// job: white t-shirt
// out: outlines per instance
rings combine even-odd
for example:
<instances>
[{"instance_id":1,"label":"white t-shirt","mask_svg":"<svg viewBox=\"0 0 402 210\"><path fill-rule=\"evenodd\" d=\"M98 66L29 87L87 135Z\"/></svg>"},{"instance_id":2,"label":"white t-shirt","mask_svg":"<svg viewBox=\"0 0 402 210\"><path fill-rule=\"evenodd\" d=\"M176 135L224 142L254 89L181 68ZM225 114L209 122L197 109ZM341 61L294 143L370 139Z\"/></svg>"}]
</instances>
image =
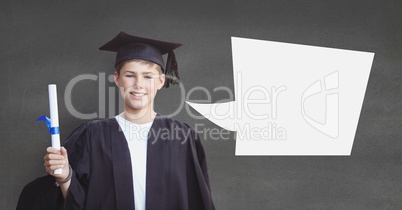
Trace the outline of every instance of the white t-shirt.
<instances>
[{"instance_id":1,"label":"white t-shirt","mask_svg":"<svg viewBox=\"0 0 402 210\"><path fill-rule=\"evenodd\" d=\"M124 134L127 141L131 157L133 180L134 196L135 210L145 210L146 192L146 173L147 151L147 146L148 134L153 122L142 124L136 124L129 121L118 115L115 118L119 124Z\"/></svg>"}]
</instances>

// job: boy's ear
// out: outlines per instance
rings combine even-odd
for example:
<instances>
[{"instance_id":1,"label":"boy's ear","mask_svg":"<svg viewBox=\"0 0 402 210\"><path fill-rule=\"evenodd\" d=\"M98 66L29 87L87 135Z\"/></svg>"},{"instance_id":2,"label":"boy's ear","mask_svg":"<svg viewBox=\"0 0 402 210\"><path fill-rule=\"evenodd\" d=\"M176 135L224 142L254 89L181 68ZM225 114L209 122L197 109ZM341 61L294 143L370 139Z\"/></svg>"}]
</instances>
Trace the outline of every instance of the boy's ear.
<instances>
[{"instance_id":1,"label":"boy's ear","mask_svg":"<svg viewBox=\"0 0 402 210\"><path fill-rule=\"evenodd\" d=\"M166 75L162 73L162 75L161 73L158 81L159 81L157 88L159 90L163 87L165 83L165 78L166 80L165 76Z\"/></svg>"},{"instance_id":2,"label":"boy's ear","mask_svg":"<svg viewBox=\"0 0 402 210\"><path fill-rule=\"evenodd\" d=\"M119 76L116 70L114 73L114 81L117 87L120 87Z\"/></svg>"}]
</instances>

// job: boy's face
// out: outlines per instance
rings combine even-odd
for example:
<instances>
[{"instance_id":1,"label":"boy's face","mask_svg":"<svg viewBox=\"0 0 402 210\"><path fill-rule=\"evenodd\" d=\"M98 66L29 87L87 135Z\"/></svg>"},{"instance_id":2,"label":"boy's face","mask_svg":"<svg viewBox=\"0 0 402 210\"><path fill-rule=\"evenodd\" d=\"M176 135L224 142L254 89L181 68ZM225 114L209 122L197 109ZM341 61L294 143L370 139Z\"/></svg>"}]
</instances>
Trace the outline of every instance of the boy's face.
<instances>
[{"instance_id":1,"label":"boy's face","mask_svg":"<svg viewBox=\"0 0 402 210\"><path fill-rule=\"evenodd\" d=\"M125 102L125 110L131 113L137 113L140 111L145 111L150 108L153 110L153 102L157 91L163 87L165 80L165 75L159 72L159 70L152 64L144 62L136 61L127 61L123 66L120 71L119 75L115 71L114 77L115 83L119 88L122 96Z\"/></svg>"}]
</instances>

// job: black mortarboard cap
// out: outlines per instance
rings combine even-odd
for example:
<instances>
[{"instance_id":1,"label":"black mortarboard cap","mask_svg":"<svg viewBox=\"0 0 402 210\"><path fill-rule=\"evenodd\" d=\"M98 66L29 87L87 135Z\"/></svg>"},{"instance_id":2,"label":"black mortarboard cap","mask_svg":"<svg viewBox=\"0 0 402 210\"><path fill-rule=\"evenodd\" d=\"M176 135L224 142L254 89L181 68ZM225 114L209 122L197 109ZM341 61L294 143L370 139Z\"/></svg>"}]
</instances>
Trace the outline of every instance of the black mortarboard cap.
<instances>
[{"instance_id":1,"label":"black mortarboard cap","mask_svg":"<svg viewBox=\"0 0 402 210\"><path fill-rule=\"evenodd\" d=\"M170 84L179 84L178 65L173 50L181 46L181 44L162 41L145 38L136 36L130 35L124 32L120 32L117 36L99 48L101 50L117 52L115 66L127 60L138 59L149 61L159 65L163 71L166 76L165 87L169 87ZM162 55L166 54L167 52L168 54L166 66L165 64Z\"/></svg>"}]
</instances>

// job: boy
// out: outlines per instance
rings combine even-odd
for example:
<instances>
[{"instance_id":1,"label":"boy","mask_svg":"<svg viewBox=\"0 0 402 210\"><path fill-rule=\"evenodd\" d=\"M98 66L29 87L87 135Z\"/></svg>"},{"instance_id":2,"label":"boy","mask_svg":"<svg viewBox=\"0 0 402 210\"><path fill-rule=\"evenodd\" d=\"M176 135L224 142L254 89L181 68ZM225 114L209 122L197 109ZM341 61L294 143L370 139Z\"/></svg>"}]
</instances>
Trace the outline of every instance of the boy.
<instances>
[{"instance_id":1,"label":"boy","mask_svg":"<svg viewBox=\"0 0 402 210\"><path fill-rule=\"evenodd\" d=\"M180 44L171 43L133 36L120 31L117 36L99 49L117 52L115 67L114 79L124 99L124 112L114 118L92 121L80 126L68 137L60 151L49 147L44 158L46 171L54 177L63 196L65 209L100 209L145 210L164 209L181 210L214 209L211 195L204 151L198 136L194 130L186 124L167 118L156 113L153 108L154 98L158 90L169 85L178 83L177 63L173 52ZM63 173L57 175L52 172L57 168L62 168ZM164 64L162 55L168 53L167 65Z\"/></svg>"}]
</instances>

